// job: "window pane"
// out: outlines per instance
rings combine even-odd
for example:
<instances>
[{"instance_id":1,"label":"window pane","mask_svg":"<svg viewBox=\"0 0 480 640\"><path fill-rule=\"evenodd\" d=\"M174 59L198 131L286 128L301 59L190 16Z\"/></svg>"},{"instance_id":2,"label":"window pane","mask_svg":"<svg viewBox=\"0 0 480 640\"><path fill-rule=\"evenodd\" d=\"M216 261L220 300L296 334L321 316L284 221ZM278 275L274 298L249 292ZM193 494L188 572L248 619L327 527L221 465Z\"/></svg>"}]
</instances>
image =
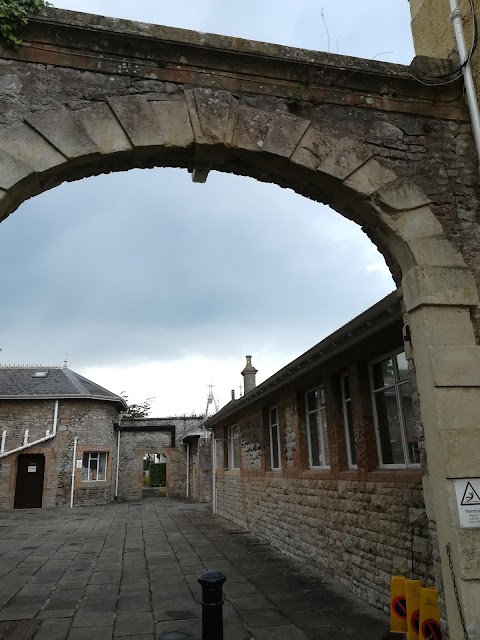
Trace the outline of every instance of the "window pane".
<instances>
[{"instance_id":1,"label":"window pane","mask_svg":"<svg viewBox=\"0 0 480 640\"><path fill-rule=\"evenodd\" d=\"M322 463L321 458L321 450L319 441L320 437L318 419L318 412L313 412L315 413L311 413L307 416L308 426L310 437L310 446L311 466L321 466Z\"/></svg>"},{"instance_id":2,"label":"window pane","mask_svg":"<svg viewBox=\"0 0 480 640\"><path fill-rule=\"evenodd\" d=\"M400 388L402 396L402 405L405 424L406 438L407 443L408 459L409 464L420 464L419 438L417 432L417 422L415 418L411 397L411 390L409 384L402 384Z\"/></svg>"},{"instance_id":3,"label":"window pane","mask_svg":"<svg viewBox=\"0 0 480 640\"><path fill-rule=\"evenodd\" d=\"M233 429L233 468L240 469L240 445L239 428L238 426Z\"/></svg>"},{"instance_id":4,"label":"window pane","mask_svg":"<svg viewBox=\"0 0 480 640\"><path fill-rule=\"evenodd\" d=\"M356 454L355 436L354 434L353 425L352 406L351 401L345 403L346 416L347 422L348 435L349 435L350 449L351 465L357 465Z\"/></svg>"},{"instance_id":5,"label":"window pane","mask_svg":"<svg viewBox=\"0 0 480 640\"><path fill-rule=\"evenodd\" d=\"M272 456L272 468L276 469L280 467L279 453L278 428L275 426L270 429L270 434L271 436L270 441Z\"/></svg>"},{"instance_id":6,"label":"window pane","mask_svg":"<svg viewBox=\"0 0 480 640\"><path fill-rule=\"evenodd\" d=\"M277 411L276 407L270 409L270 425L276 424L277 422Z\"/></svg>"},{"instance_id":7,"label":"window pane","mask_svg":"<svg viewBox=\"0 0 480 640\"><path fill-rule=\"evenodd\" d=\"M320 414L324 445L325 456L324 465L327 466L330 464L329 456L328 439L327 426L326 415L325 404L322 405Z\"/></svg>"},{"instance_id":8,"label":"window pane","mask_svg":"<svg viewBox=\"0 0 480 640\"><path fill-rule=\"evenodd\" d=\"M404 351L396 355L399 378L400 382L401 381L409 379L408 364Z\"/></svg>"},{"instance_id":9,"label":"window pane","mask_svg":"<svg viewBox=\"0 0 480 640\"><path fill-rule=\"evenodd\" d=\"M346 399L350 399L350 392L349 377L345 375L342 379L343 385L344 398Z\"/></svg>"},{"instance_id":10,"label":"window pane","mask_svg":"<svg viewBox=\"0 0 480 640\"><path fill-rule=\"evenodd\" d=\"M373 365L373 375L374 389L382 388L394 384L394 373L392 357L387 359Z\"/></svg>"},{"instance_id":11,"label":"window pane","mask_svg":"<svg viewBox=\"0 0 480 640\"><path fill-rule=\"evenodd\" d=\"M375 394L379 434L380 438L381 458L383 464L405 464L404 453L400 422L395 387Z\"/></svg>"},{"instance_id":12,"label":"window pane","mask_svg":"<svg viewBox=\"0 0 480 640\"><path fill-rule=\"evenodd\" d=\"M89 475L89 479L93 481L97 480L98 464L98 459L95 459L91 454L90 456L90 460L89 469L90 473Z\"/></svg>"},{"instance_id":13,"label":"window pane","mask_svg":"<svg viewBox=\"0 0 480 640\"><path fill-rule=\"evenodd\" d=\"M317 409L318 397L318 390L312 390L306 394L307 406L307 412L311 411L315 411Z\"/></svg>"},{"instance_id":14,"label":"window pane","mask_svg":"<svg viewBox=\"0 0 480 640\"><path fill-rule=\"evenodd\" d=\"M105 453L100 453L99 456L98 476L97 480L105 480L106 478L106 464L107 454Z\"/></svg>"},{"instance_id":15,"label":"window pane","mask_svg":"<svg viewBox=\"0 0 480 640\"><path fill-rule=\"evenodd\" d=\"M88 472L89 454L84 452L83 456L82 467L82 481L88 481Z\"/></svg>"}]
</instances>

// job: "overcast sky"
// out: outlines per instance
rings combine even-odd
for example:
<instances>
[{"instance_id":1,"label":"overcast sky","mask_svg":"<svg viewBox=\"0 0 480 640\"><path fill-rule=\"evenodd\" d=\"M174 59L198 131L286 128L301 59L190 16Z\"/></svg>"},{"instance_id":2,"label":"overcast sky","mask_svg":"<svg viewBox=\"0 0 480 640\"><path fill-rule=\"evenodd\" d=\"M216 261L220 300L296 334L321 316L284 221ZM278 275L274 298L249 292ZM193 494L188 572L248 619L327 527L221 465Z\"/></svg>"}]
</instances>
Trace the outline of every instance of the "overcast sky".
<instances>
[{"instance_id":1,"label":"overcast sky","mask_svg":"<svg viewBox=\"0 0 480 640\"><path fill-rule=\"evenodd\" d=\"M261 381L392 290L393 283L382 257L357 226L328 208L276 187L240 177L211 173L205 185L193 184L187 171L158 169L108 175L62 185L29 201L0 225L1 363L61 364L66 351L70 367L117 393L125 390L134 402L155 395L154 415L188 414L205 411L208 383L213 383L221 405L228 401L231 389L239 389L245 354L251 354ZM244 0L238 4L219 0L127 0L54 0L54 6L173 26L408 64L413 55L409 23L409 8L407 0Z\"/></svg>"}]
</instances>

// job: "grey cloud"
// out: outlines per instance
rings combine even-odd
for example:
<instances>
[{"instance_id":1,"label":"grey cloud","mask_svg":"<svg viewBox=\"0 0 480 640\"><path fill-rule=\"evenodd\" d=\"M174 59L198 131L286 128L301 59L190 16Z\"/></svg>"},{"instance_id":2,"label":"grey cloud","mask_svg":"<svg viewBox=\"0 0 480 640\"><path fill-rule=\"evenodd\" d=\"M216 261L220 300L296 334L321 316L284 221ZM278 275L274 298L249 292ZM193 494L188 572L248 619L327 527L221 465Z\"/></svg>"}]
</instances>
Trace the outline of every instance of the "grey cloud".
<instances>
[{"instance_id":1,"label":"grey cloud","mask_svg":"<svg viewBox=\"0 0 480 640\"><path fill-rule=\"evenodd\" d=\"M322 206L280 188L229 175L212 174L206 185L194 185L184 170L154 170L104 176L61 186L26 203L0 228L0 270L11 275L0 280L4 311L0 325L5 358L14 360L51 359L51 354L74 353L81 365L119 362L134 358L172 358L188 352L222 355L234 339L260 347L265 343L301 351L392 289L391 281L365 271L365 263L377 260L368 241L355 225Z\"/></svg>"}]
</instances>

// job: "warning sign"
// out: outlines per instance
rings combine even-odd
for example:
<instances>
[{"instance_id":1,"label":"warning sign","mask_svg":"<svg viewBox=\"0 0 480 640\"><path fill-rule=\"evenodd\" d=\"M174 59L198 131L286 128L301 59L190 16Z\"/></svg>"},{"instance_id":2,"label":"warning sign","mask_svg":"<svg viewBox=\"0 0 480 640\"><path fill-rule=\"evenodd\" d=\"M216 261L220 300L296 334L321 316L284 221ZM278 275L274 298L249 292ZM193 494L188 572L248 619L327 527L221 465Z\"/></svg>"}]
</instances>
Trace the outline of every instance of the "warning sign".
<instances>
[{"instance_id":1,"label":"warning sign","mask_svg":"<svg viewBox=\"0 0 480 640\"><path fill-rule=\"evenodd\" d=\"M422 626L422 640L442 640L442 634L441 630L440 625L437 620L425 620Z\"/></svg>"},{"instance_id":2,"label":"warning sign","mask_svg":"<svg viewBox=\"0 0 480 640\"><path fill-rule=\"evenodd\" d=\"M459 512L460 526L464 528L480 527L480 478L470 478L468 479L457 479L454 481L458 508Z\"/></svg>"}]
</instances>

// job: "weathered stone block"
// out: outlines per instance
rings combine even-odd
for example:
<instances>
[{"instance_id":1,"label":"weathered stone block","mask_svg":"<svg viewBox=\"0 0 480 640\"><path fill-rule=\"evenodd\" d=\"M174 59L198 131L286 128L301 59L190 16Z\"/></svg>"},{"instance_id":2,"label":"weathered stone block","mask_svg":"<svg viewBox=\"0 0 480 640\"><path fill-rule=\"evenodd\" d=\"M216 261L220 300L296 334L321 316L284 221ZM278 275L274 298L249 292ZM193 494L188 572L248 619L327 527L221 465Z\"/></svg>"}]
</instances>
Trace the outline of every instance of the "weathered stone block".
<instances>
[{"instance_id":1,"label":"weathered stone block","mask_svg":"<svg viewBox=\"0 0 480 640\"><path fill-rule=\"evenodd\" d=\"M163 101L150 101L150 108L158 122L163 138L165 147L175 147L184 148L190 146L194 141L194 136L190 120L187 106L184 102L176 101Z\"/></svg>"},{"instance_id":2,"label":"weathered stone block","mask_svg":"<svg viewBox=\"0 0 480 640\"><path fill-rule=\"evenodd\" d=\"M237 110L237 115L233 137L232 146L239 149L254 151L261 151L265 141L274 116L274 114L265 112L251 107L240 105Z\"/></svg>"},{"instance_id":3,"label":"weathered stone block","mask_svg":"<svg viewBox=\"0 0 480 640\"><path fill-rule=\"evenodd\" d=\"M98 153L97 147L77 119L65 108L59 108L54 111L42 112L29 115L26 119L28 123L46 139L49 143L60 151L67 158L72 159L93 154Z\"/></svg>"},{"instance_id":4,"label":"weathered stone block","mask_svg":"<svg viewBox=\"0 0 480 640\"><path fill-rule=\"evenodd\" d=\"M430 200L417 184L411 178L400 178L395 181L391 182L376 193L375 200L388 210L395 211L405 211L419 208L430 204Z\"/></svg>"},{"instance_id":5,"label":"weathered stone block","mask_svg":"<svg viewBox=\"0 0 480 640\"><path fill-rule=\"evenodd\" d=\"M470 346L434 346L429 348L431 356L433 369L434 383L437 387L480 387L480 347L472 345Z\"/></svg>"},{"instance_id":6,"label":"weathered stone block","mask_svg":"<svg viewBox=\"0 0 480 640\"><path fill-rule=\"evenodd\" d=\"M414 267L405 274L402 281L403 293L407 312L423 304L459 306L470 306L475 307L478 303L478 295L475 281L471 272L468 268L454 267Z\"/></svg>"},{"instance_id":7,"label":"weathered stone block","mask_svg":"<svg viewBox=\"0 0 480 640\"><path fill-rule=\"evenodd\" d=\"M324 173L343 181L366 162L372 155L372 151L367 145L363 145L349 138L344 138L334 145L328 156L323 160L317 170Z\"/></svg>"},{"instance_id":8,"label":"weathered stone block","mask_svg":"<svg viewBox=\"0 0 480 640\"><path fill-rule=\"evenodd\" d=\"M160 146L164 144L164 138L157 119L151 109L150 104L145 96L137 95L130 95L128 96L109 97L108 101L112 109L115 114L133 146L138 147Z\"/></svg>"},{"instance_id":9,"label":"weathered stone block","mask_svg":"<svg viewBox=\"0 0 480 640\"><path fill-rule=\"evenodd\" d=\"M7 191L26 178L34 173L33 169L25 164L21 161L15 158L5 151L0 150L0 189Z\"/></svg>"},{"instance_id":10,"label":"weathered stone block","mask_svg":"<svg viewBox=\"0 0 480 640\"><path fill-rule=\"evenodd\" d=\"M26 165L30 166L36 173L41 173L66 162L66 158L60 153L32 128L25 124L24 124L2 130L0 134L0 149L8 153Z\"/></svg>"},{"instance_id":11,"label":"weathered stone block","mask_svg":"<svg viewBox=\"0 0 480 640\"><path fill-rule=\"evenodd\" d=\"M195 138L196 144L231 144L236 111L238 102L230 93L206 88L199 88L185 92L186 99Z\"/></svg>"},{"instance_id":12,"label":"weathered stone block","mask_svg":"<svg viewBox=\"0 0 480 640\"><path fill-rule=\"evenodd\" d=\"M276 155L288 158L291 156L310 125L310 121L281 112L275 114L268 132L263 146L262 147L262 152L267 152Z\"/></svg>"},{"instance_id":13,"label":"weathered stone block","mask_svg":"<svg viewBox=\"0 0 480 640\"><path fill-rule=\"evenodd\" d=\"M311 125L306 132L296 149L291 158L292 162L303 166L309 169L316 171L319 167L321 163L334 147L338 141L328 136L317 126Z\"/></svg>"},{"instance_id":14,"label":"weathered stone block","mask_svg":"<svg viewBox=\"0 0 480 640\"><path fill-rule=\"evenodd\" d=\"M76 116L96 145L101 154L106 154L130 150L131 146L127 136L107 104L101 104L93 107L76 111Z\"/></svg>"},{"instance_id":15,"label":"weathered stone block","mask_svg":"<svg viewBox=\"0 0 480 640\"><path fill-rule=\"evenodd\" d=\"M367 197L371 195L387 184L396 179L396 174L388 168L382 165L374 158L370 158L366 163L352 173L344 182L345 186L353 190L358 194Z\"/></svg>"}]
</instances>

